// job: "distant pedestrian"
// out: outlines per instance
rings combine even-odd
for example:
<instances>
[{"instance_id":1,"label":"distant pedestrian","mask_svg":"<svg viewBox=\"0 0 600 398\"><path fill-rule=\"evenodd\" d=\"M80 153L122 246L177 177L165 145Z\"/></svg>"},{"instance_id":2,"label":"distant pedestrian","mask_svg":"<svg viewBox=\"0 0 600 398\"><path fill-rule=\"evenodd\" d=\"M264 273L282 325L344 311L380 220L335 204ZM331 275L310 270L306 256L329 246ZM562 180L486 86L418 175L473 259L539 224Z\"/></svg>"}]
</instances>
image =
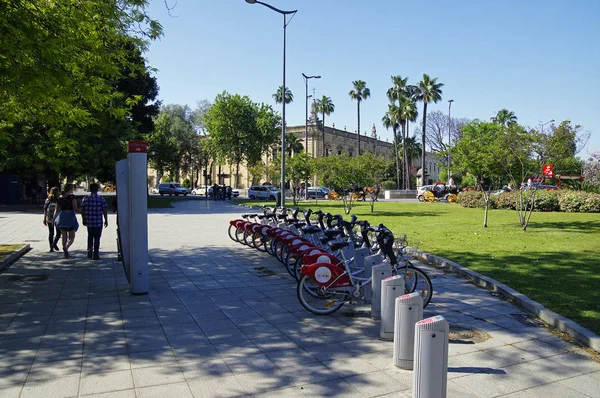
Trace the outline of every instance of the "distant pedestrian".
<instances>
[{"instance_id":1,"label":"distant pedestrian","mask_svg":"<svg viewBox=\"0 0 600 398\"><path fill-rule=\"evenodd\" d=\"M54 217L56 210L58 206L59 194L59 187L52 187L50 192L44 204L44 218L43 222L48 228L49 234L48 239L50 248L49 252L59 251L57 244L61 237L61 232L59 228L55 225L54 221Z\"/></svg>"},{"instance_id":2,"label":"distant pedestrian","mask_svg":"<svg viewBox=\"0 0 600 398\"><path fill-rule=\"evenodd\" d=\"M79 226L76 215L80 211L77 205L77 201L74 194L75 188L75 184L66 184L62 193L58 201L58 205L55 212L54 220L55 224L61 231L62 242L64 254L64 258L69 258L68 250L74 242L76 232Z\"/></svg>"},{"instance_id":3,"label":"distant pedestrian","mask_svg":"<svg viewBox=\"0 0 600 398\"><path fill-rule=\"evenodd\" d=\"M219 198L220 193L220 189L219 185L215 184L213 186L213 200L218 200Z\"/></svg>"},{"instance_id":4,"label":"distant pedestrian","mask_svg":"<svg viewBox=\"0 0 600 398\"><path fill-rule=\"evenodd\" d=\"M227 186L227 191L226 189L227 195L227 199L230 200L232 199L232 188L231 186Z\"/></svg>"},{"instance_id":5,"label":"distant pedestrian","mask_svg":"<svg viewBox=\"0 0 600 398\"><path fill-rule=\"evenodd\" d=\"M91 195L84 197L81 205L83 218L83 223L87 228L88 233L87 250L87 257L96 260L100 260L99 253L100 240L102 233L103 219L104 217L104 227L108 227L108 221L107 214L108 206L106 200L102 197L98 195L98 184L92 183L90 186Z\"/></svg>"}]
</instances>

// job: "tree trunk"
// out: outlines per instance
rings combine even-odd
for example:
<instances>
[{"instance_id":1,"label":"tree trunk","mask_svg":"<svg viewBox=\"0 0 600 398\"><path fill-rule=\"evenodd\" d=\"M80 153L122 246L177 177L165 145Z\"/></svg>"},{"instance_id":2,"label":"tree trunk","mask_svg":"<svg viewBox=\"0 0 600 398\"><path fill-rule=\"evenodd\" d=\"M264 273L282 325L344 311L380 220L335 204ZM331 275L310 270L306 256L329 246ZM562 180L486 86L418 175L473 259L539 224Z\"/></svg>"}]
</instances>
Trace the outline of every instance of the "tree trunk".
<instances>
[{"instance_id":1,"label":"tree trunk","mask_svg":"<svg viewBox=\"0 0 600 398\"><path fill-rule=\"evenodd\" d=\"M360 153L360 98L357 102L357 110L358 128L357 132L358 134L358 151L357 155L360 155L361 151Z\"/></svg>"},{"instance_id":2,"label":"tree trunk","mask_svg":"<svg viewBox=\"0 0 600 398\"><path fill-rule=\"evenodd\" d=\"M410 122L407 119L406 123L406 127L402 133L402 139L404 140L404 144L402 150L404 154L404 175L406 176L406 180L404 180L405 189L410 189L410 165L411 163L408 157L408 149L406 146L406 142L408 139L408 127Z\"/></svg>"},{"instance_id":3,"label":"tree trunk","mask_svg":"<svg viewBox=\"0 0 600 398\"><path fill-rule=\"evenodd\" d=\"M426 125L427 107L427 103L425 99L424 103L423 114L422 138L422 149L421 153L422 157L421 161L422 185L427 185L425 166L426 164L425 156L426 152L425 146L426 138Z\"/></svg>"},{"instance_id":4,"label":"tree trunk","mask_svg":"<svg viewBox=\"0 0 600 398\"><path fill-rule=\"evenodd\" d=\"M236 171L235 180L235 184L234 184L236 189L240 188L238 186L239 170L240 162L236 163Z\"/></svg>"},{"instance_id":5,"label":"tree trunk","mask_svg":"<svg viewBox=\"0 0 600 398\"><path fill-rule=\"evenodd\" d=\"M322 137L322 141L323 157L325 157L327 156L326 152L325 143L325 114L323 111L322 116L323 120Z\"/></svg>"},{"instance_id":6,"label":"tree trunk","mask_svg":"<svg viewBox=\"0 0 600 398\"><path fill-rule=\"evenodd\" d=\"M490 193L489 190L486 196L486 194L481 185L481 187L484 197L485 206L484 215L484 225L483 223L484 228L487 228L489 204Z\"/></svg>"},{"instance_id":7,"label":"tree trunk","mask_svg":"<svg viewBox=\"0 0 600 398\"><path fill-rule=\"evenodd\" d=\"M396 160L397 176L397 188L399 191L400 187L400 171L399 156L399 152L397 146L398 146L397 131L395 124L392 126L393 130L394 137L395 155Z\"/></svg>"}]
</instances>

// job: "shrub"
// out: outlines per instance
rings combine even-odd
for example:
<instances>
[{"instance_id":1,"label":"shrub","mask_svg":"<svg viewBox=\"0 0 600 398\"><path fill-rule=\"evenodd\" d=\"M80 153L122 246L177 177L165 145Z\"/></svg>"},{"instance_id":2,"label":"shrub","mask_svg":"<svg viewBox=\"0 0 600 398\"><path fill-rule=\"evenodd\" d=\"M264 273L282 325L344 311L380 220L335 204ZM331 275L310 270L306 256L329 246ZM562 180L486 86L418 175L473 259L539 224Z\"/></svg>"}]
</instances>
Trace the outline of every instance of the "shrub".
<instances>
[{"instance_id":1,"label":"shrub","mask_svg":"<svg viewBox=\"0 0 600 398\"><path fill-rule=\"evenodd\" d=\"M557 191L538 190L535 197L534 208L535 211L560 211L559 201L557 197Z\"/></svg>"},{"instance_id":2,"label":"shrub","mask_svg":"<svg viewBox=\"0 0 600 398\"><path fill-rule=\"evenodd\" d=\"M397 188L397 182L392 180L387 180L382 182L382 189L385 190L396 190Z\"/></svg>"},{"instance_id":3,"label":"shrub","mask_svg":"<svg viewBox=\"0 0 600 398\"><path fill-rule=\"evenodd\" d=\"M184 187L189 188L191 187L191 184L189 178L188 178L184 179L184 180L182 184Z\"/></svg>"},{"instance_id":4,"label":"shrub","mask_svg":"<svg viewBox=\"0 0 600 398\"><path fill-rule=\"evenodd\" d=\"M458 203L464 207L471 208L485 208L485 202L483 197L483 193L480 191L464 191L458 194Z\"/></svg>"},{"instance_id":5,"label":"shrub","mask_svg":"<svg viewBox=\"0 0 600 398\"><path fill-rule=\"evenodd\" d=\"M560 211L571 212L600 212L600 194L591 193L580 191L560 191L557 196L560 208Z\"/></svg>"},{"instance_id":6,"label":"shrub","mask_svg":"<svg viewBox=\"0 0 600 398\"><path fill-rule=\"evenodd\" d=\"M512 210L516 210L516 192L504 192L498 195L495 195L496 208L499 209Z\"/></svg>"}]
</instances>

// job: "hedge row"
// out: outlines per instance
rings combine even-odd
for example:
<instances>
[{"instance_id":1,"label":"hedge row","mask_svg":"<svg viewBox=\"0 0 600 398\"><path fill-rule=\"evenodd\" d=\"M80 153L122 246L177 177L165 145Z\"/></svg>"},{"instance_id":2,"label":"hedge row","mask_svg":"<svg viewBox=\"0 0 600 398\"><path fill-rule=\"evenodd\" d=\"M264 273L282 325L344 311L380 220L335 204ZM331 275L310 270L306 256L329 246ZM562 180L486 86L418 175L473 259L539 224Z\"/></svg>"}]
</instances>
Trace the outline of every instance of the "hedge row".
<instances>
[{"instance_id":1,"label":"hedge row","mask_svg":"<svg viewBox=\"0 0 600 398\"><path fill-rule=\"evenodd\" d=\"M534 211L555 211L596 213L600 212L600 194L590 193L582 191L573 191L569 190L553 191L540 190L536 192L534 206ZM518 192L505 192L498 195L490 195L489 206L492 209L504 209L515 210ZM476 191L460 192L458 201L463 207L478 208L484 208L485 204L482 192ZM521 193L525 201L526 193Z\"/></svg>"}]
</instances>

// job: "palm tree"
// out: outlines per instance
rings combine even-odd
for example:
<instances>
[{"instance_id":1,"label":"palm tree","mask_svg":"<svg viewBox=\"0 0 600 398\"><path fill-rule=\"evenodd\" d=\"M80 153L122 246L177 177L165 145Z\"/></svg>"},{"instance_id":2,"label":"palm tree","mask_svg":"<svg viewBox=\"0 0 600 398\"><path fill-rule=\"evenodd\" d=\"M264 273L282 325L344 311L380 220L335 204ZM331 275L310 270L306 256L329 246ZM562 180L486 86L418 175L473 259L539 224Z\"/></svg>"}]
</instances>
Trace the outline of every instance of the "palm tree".
<instances>
[{"instance_id":1,"label":"palm tree","mask_svg":"<svg viewBox=\"0 0 600 398\"><path fill-rule=\"evenodd\" d=\"M278 104L282 103L282 93L283 89L281 88L284 86L279 86L276 93L272 95L272 96ZM294 97L289 87L286 87L285 94L285 103L288 104L292 102Z\"/></svg>"},{"instance_id":2,"label":"palm tree","mask_svg":"<svg viewBox=\"0 0 600 398\"><path fill-rule=\"evenodd\" d=\"M331 98L324 95L323 94L322 98L316 101L316 106L315 110L322 113L322 138L323 156L326 157L325 138L325 115L329 116L335 110L335 106L331 100Z\"/></svg>"},{"instance_id":3,"label":"palm tree","mask_svg":"<svg viewBox=\"0 0 600 398\"><path fill-rule=\"evenodd\" d=\"M289 157L292 157L292 153L297 154L295 153L300 153L304 148L299 138L296 134L292 133L288 133L286 137L286 150L288 154Z\"/></svg>"},{"instance_id":4,"label":"palm tree","mask_svg":"<svg viewBox=\"0 0 600 398\"><path fill-rule=\"evenodd\" d=\"M393 103L388 105L388 110L382 118L382 122L385 128L388 129L391 127L393 131L394 141L395 156L396 160L397 176L397 189L400 189L400 174L399 153L398 149L399 143L398 141L397 130L401 123L400 116L399 108Z\"/></svg>"},{"instance_id":5,"label":"palm tree","mask_svg":"<svg viewBox=\"0 0 600 398\"><path fill-rule=\"evenodd\" d=\"M418 157L421 153L421 147L417 140L415 136L411 137L407 137L406 142L406 146L404 150L407 154L407 162L409 183L408 186L410 190L410 171L412 168L412 159Z\"/></svg>"},{"instance_id":6,"label":"palm tree","mask_svg":"<svg viewBox=\"0 0 600 398\"><path fill-rule=\"evenodd\" d=\"M370 95L370 89L366 87L366 82L360 80L356 80L358 81L353 81L354 89L349 92L349 95L352 99L357 101L357 111L358 121L357 125L358 127L357 131L358 135L358 155L361 155L360 148L360 102L367 99Z\"/></svg>"},{"instance_id":7,"label":"palm tree","mask_svg":"<svg viewBox=\"0 0 600 398\"><path fill-rule=\"evenodd\" d=\"M497 114L496 116L491 118L491 121L504 126L507 127L517 122L517 118L514 112L506 109L501 109Z\"/></svg>"},{"instance_id":8,"label":"palm tree","mask_svg":"<svg viewBox=\"0 0 600 398\"><path fill-rule=\"evenodd\" d=\"M410 97L401 97L399 101L400 119L402 123L403 147L403 154L405 175L404 178L405 185L404 189L410 189L409 162L409 157L407 151L406 139L408 138L409 130L409 122L415 122L418 116L418 112L416 104Z\"/></svg>"},{"instance_id":9,"label":"palm tree","mask_svg":"<svg viewBox=\"0 0 600 398\"><path fill-rule=\"evenodd\" d=\"M437 82L437 78L430 78L427 74L423 74L422 80L417 84L416 99L423 102L423 116L422 135L421 162L422 176L423 180L421 184L426 185L425 172L425 150L427 105L432 102L436 103L442 99L442 92L441 88L443 84Z\"/></svg>"},{"instance_id":10,"label":"palm tree","mask_svg":"<svg viewBox=\"0 0 600 398\"><path fill-rule=\"evenodd\" d=\"M407 84L408 78L403 78L400 76L391 76L391 78L393 85L389 90L388 88L387 95L388 99L392 102L398 101L400 97L405 97L408 95L407 88L409 87Z\"/></svg>"}]
</instances>

